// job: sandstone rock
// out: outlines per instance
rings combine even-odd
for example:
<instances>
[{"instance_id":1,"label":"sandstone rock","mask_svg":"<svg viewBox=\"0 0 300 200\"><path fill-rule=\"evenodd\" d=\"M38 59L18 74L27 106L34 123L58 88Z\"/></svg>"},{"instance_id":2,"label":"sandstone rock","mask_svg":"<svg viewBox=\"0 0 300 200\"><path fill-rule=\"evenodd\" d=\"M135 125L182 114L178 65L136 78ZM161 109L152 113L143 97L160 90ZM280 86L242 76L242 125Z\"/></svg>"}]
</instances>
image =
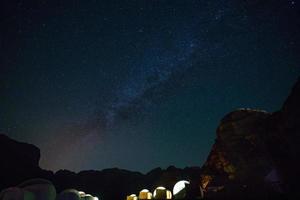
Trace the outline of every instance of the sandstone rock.
<instances>
[{"instance_id":1,"label":"sandstone rock","mask_svg":"<svg viewBox=\"0 0 300 200\"><path fill-rule=\"evenodd\" d=\"M260 193L260 197L266 196L270 195L268 189L270 185L276 185L277 189L270 192L278 191L277 192L291 195L295 195L297 192L300 162L298 160L300 156L300 78L293 88L291 93L279 112L269 113L264 111L247 109L240 109L230 113L223 118L217 130L217 137L210 153L203 167L203 172L201 176L201 184L207 191L222 188L228 192L230 187L234 188L231 192L240 192L245 194ZM272 175L276 170L276 179ZM276 180L271 183L270 180Z\"/></svg>"}]
</instances>

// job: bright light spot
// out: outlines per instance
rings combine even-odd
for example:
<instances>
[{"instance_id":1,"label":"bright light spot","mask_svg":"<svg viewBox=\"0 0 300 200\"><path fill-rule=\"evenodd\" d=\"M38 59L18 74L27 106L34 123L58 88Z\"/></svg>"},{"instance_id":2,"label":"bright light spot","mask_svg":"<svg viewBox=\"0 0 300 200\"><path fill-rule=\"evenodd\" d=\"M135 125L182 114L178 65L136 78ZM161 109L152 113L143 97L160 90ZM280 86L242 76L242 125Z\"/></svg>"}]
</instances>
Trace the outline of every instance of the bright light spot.
<instances>
[{"instance_id":1,"label":"bright light spot","mask_svg":"<svg viewBox=\"0 0 300 200\"><path fill-rule=\"evenodd\" d=\"M78 191L78 193L80 197L84 197L85 196L85 192L81 191Z\"/></svg>"},{"instance_id":2,"label":"bright light spot","mask_svg":"<svg viewBox=\"0 0 300 200\"><path fill-rule=\"evenodd\" d=\"M174 185L173 191L173 195L176 195L177 194L184 189L185 189L186 185L186 184L190 184L190 182L188 181L183 180L178 182Z\"/></svg>"},{"instance_id":3,"label":"bright light spot","mask_svg":"<svg viewBox=\"0 0 300 200\"><path fill-rule=\"evenodd\" d=\"M130 194L132 195L127 196L127 200L137 200L138 199L136 195L134 194Z\"/></svg>"},{"instance_id":4,"label":"bright light spot","mask_svg":"<svg viewBox=\"0 0 300 200\"><path fill-rule=\"evenodd\" d=\"M140 191L139 195L139 199L152 199L152 195L151 191L150 193L148 189L144 189Z\"/></svg>"},{"instance_id":5,"label":"bright light spot","mask_svg":"<svg viewBox=\"0 0 300 200\"><path fill-rule=\"evenodd\" d=\"M159 187L158 187L154 190L153 197L156 199L170 199L172 198L172 194L171 191L165 189L167 188L161 186Z\"/></svg>"}]
</instances>

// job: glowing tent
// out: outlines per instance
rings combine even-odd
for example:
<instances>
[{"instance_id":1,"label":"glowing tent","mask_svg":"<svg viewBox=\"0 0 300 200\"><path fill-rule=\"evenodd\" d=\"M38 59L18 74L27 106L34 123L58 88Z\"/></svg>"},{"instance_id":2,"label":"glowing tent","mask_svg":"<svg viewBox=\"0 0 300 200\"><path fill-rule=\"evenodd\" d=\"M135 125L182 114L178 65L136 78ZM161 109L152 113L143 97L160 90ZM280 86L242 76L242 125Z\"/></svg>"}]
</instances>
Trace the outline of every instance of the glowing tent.
<instances>
[{"instance_id":1,"label":"glowing tent","mask_svg":"<svg viewBox=\"0 0 300 200\"><path fill-rule=\"evenodd\" d=\"M33 193L35 197L35 200L55 200L56 198L56 190L54 186L50 181L43 179L33 179L26 181L19 185L18 187L22 188L25 192L26 191Z\"/></svg>"},{"instance_id":2,"label":"glowing tent","mask_svg":"<svg viewBox=\"0 0 300 200\"><path fill-rule=\"evenodd\" d=\"M173 190L173 194L175 199L182 199L186 198L187 194L187 188L190 184L190 182L185 180L184 180L177 182L174 186Z\"/></svg>"},{"instance_id":3,"label":"glowing tent","mask_svg":"<svg viewBox=\"0 0 300 200\"><path fill-rule=\"evenodd\" d=\"M81 199L80 196L79 192L76 190L72 189L68 189L63 191L58 195L57 200L79 200Z\"/></svg>"},{"instance_id":4,"label":"glowing tent","mask_svg":"<svg viewBox=\"0 0 300 200\"><path fill-rule=\"evenodd\" d=\"M17 187L14 187L3 190L0 194L0 200L35 200L35 197L33 193L29 192Z\"/></svg>"},{"instance_id":5,"label":"glowing tent","mask_svg":"<svg viewBox=\"0 0 300 200\"><path fill-rule=\"evenodd\" d=\"M138 199L136 195L134 194L132 194L126 197L128 198L125 199L130 200L137 200Z\"/></svg>"},{"instance_id":6,"label":"glowing tent","mask_svg":"<svg viewBox=\"0 0 300 200\"><path fill-rule=\"evenodd\" d=\"M33 179L26 181L19 185L20 186L10 188L3 190L0 194L0 200L55 200L56 198L56 190L52 183L49 181L42 179Z\"/></svg>"},{"instance_id":7,"label":"glowing tent","mask_svg":"<svg viewBox=\"0 0 300 200\"><path fill-rule=\"evenodd\" d=\"M95 197L82 191L78 191L74 189L69 189L65 190L59 194L57 200L98 200L98 197Z\"/></svg>"},{"instance_id":8,"label":"glowing tent","mask_svg":"<svg viewBox=\"0 0 300 200\"><path fill-rule=\"evenodd\" d=\"M78 193L80 197L84 197L85 196L85 192L81 191L78 191Z\"/></svg>"},{"instance_id":9,"label":"glowing tent","mask_svg":"<svg viewBox=\"0 0 300 200\"><path fill-rule=\"evenodd\" d=\"M141 200L152 199L152 193L150 192L148 191L150 190L144 189L140 191L139 195L139 199Z\"/></svg>"},{"instance_id":10,"label":"glowing tent","mask_svg":"<svg viewBox=\"0 0 300 200\"><path fill-rule=\"evenodd\" d=\"M89 194L84 194L81 198L81 200L99 200L98 197L95 197Z\"/></svg>"},{"instance_id":11,"label":"glowing tent","mask_svg":"<svg viewBox=\"0 0 300 200\"><path fill-rule=\"evenodd\" d=\"M158 187L154 190L153 194L153 198L156 199L172 199L172 195L171 191L168 190L164 187Z\"/></svg>"},{"instance_id":12,"label":"glowing tent","mask_svg":"<svg viewBox=\"0 0 300 200\"><path fill-rule=\"evenodd\" d=\"M89 194L86 194L80 199L85 200L94 200L94 197L93 196Z\"/></svg>"}]
</instances>

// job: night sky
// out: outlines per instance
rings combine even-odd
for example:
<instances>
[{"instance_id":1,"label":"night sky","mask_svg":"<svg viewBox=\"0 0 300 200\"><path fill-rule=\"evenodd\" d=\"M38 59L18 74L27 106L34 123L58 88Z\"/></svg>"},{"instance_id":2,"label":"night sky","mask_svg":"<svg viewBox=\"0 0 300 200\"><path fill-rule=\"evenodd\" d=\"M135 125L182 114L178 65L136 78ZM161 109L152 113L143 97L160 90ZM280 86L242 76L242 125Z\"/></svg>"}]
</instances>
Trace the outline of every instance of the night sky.
<instances>
[{"instance_id":1,"label":"night sky","mask_svg":"<svg viewBox=\"0 0 300 200\"><path fill-rule=\"evenodd\" d=\"M250 108L261 109L271 112L279 110L300 73L300 17L299 2L295 0L190 0L121 0L117 1L83 0L66 1L50 0L2 0L0 6L0 131L17 140L34 144L41 149L41 167L52 170L65 169L77 171L89 169L101 169L115 167L144 172L156 167L166 167L173 164L178 167L193 166L201 166L207 157L215 138L215 131L220 121L225 114L238 108Z\"/></svg>"}]
</instances>

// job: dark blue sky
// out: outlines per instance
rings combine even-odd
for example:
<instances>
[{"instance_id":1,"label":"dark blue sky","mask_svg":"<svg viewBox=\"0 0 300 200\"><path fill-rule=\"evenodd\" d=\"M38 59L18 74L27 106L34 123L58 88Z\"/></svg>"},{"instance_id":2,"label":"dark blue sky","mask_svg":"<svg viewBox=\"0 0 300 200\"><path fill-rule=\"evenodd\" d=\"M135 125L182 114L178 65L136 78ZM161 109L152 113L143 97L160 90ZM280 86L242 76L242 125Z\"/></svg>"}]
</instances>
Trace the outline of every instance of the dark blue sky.
<instances>
[{"instance_id":1,"label":"dark blue sky","mask_svg":"<svg viewBox=\"0 0 300 200\"><path fill-rule=\"evenodd\" d=\"M41 166L47 169L56 170L64 168L77 171L85 169L99 169L116 167L145 172L155 167L166 167L172 164L179 167L192 166L201 166L205 160L215 139L215 131L221 118L227 113L238 108L251 108L267 110L271 112L279 109L300 73L299 39L300 31L299 2L290 0L268 1L259 0L251 1L230 0L226 1L217 0L207 1L202 0L186 1L179 0L85 1L11 1L7 0L0 3L0 50L1 55L0 88L1 96L0 131L18 140L36 144L41 150Z\"/></svg>"}]
</instances>

